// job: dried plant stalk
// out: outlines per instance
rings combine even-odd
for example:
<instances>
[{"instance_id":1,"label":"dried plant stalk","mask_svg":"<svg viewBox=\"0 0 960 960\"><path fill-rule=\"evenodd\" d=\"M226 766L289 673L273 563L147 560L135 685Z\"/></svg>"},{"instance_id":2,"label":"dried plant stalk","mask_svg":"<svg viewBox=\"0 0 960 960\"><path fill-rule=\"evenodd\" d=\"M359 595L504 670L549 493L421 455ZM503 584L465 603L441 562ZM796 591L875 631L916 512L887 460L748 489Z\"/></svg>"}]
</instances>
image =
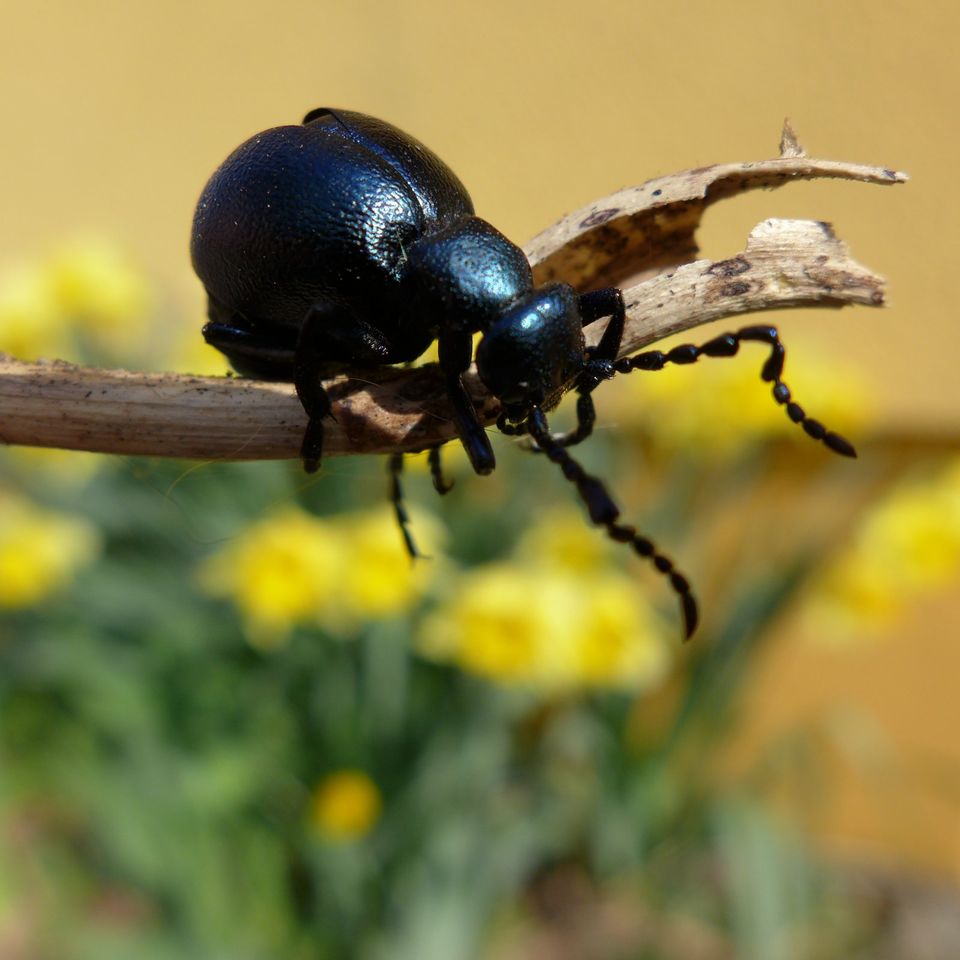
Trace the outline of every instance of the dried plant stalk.
<instances>
[{"instance_id":1,"label":"dried plant stalk","mask_svg":"<svg viewBox=\"0 0 960 960\"><path fill-rule=\"evenodd\" d=\"M618 192L562 219L525 247L538 283L560 278L582 290L640 279L624 290L628 316L621 354L628 354L656 340L719 318L751 311L805 305L884 304L883 280L852 260L827 223L769 219L754 229L743 252L723 261L691 260L696 251L695 233L706 205L747 189L778 186L794 178L837 177L887 185L906 181L906 175L885 169L807 158L785 137L782 157L761 162L718 165L668 176ZM62 363L25 363L0 355L0 442L101 452L204 459L242 460L295 458L307 420L291 385L227 377L218 378L89 369ZM345 370L325 382L337 421L326 424L325 455L418 450L450 439L454 434L443 384L435 365L415 369L371 368ZM472 371L465 379L484 422L492 423L500 409Z\"/></svg>"}]
</instances>

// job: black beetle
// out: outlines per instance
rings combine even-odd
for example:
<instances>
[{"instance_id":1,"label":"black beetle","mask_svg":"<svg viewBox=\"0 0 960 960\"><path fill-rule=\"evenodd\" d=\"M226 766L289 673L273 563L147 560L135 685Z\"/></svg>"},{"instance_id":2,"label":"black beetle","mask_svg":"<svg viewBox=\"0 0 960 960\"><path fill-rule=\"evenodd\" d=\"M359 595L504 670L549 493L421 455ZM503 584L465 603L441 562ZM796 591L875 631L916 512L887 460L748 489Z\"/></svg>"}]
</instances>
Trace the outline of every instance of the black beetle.
<instances>
[{"instance_id":1,"label":"black beetle","mask_svg":"<svg viewBox=\"0 0 960 960\"><path fill-rule=\"evenodd\" d=\"M720 336L701 346L689 345L617 359L626 315L620 289L608 288L580 294L561 282L534 288L531 269L521 249L476 215L466 189L448 167L421 143L392 125L360 113L322 108L310 111L301 125L278 126L256 135L237 148L209 179L196 208L191 239L192 263L208 294L208 319L202 333L242 375L293 382L309 420L300 451L306 470L316 471L323 453L323 420L332 410L319 376L332 363L397 364L417 359L435 339L457 430L476 473L487 474L496 466L490 442L460 379L472 361L472 334L483 332L476 356L479 377L503 407L497 426L510 435L527 434L577 488L593 522L655 564L681 598L687 637L697 625L697 608L688 582L645 536L618 522L619 510L601 481L587 473L565 449L590 435L594 421L592 389L615 374L737 353L741 341L761 341L772 349L761 373L793 421L838 453L854 456L852 445L803 413L780 378L785 353L775 328L759 326ZM544 415L569 388L578 392L576 429L553 436ZM393 502L409 551L414 554L398 483L402 453L391 457ZM610 318L596 347L586 348L582 328L604 317ZM436 489L446 492L437 449L430 452Z\"/></svg>"}]
</instances>

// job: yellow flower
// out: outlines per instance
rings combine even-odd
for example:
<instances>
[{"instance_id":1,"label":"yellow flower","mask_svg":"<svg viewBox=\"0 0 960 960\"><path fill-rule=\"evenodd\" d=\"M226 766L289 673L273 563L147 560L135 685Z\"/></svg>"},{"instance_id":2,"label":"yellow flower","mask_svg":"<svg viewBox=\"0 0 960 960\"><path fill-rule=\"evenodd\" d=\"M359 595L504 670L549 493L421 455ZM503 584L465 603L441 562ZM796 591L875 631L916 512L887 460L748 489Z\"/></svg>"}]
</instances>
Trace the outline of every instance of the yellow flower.
<instances>
[{"instance_id":1,"label":"yellow flower","mask_svg":"<svg viewBox=\"0 0 960 960\"><path fill-rule=\"evenodd\" d=\"M863 552L873 552L892 573L912 584L922 585L940 583L955 570L960 560L960 483L946 483L936 480L902 487L892 493L868 515L858 538Z\"/></svg>"},{"instance_id":2,"label":"yellow flower","mask_svg":"<svg viewBox=\"0 0 960 960\"><path fill-rule=\"evenodd\" d=\"M250 643L265 649L283 644L294 625L321 624L335 631L345 631L360 621L394 616L412 608L441 567L440 559L410 561L391 511L384 508L323 521L296 507L287 507L255 523L202 564L198 573L201 587L212 595L230 598L239 608ZM435 524L414 512L414 532L426 550L437 540Z\"/></svg>"},{"instance_id":3,"label":"yellow flower","mask_svg":"<svg viewBox=\"0 0 960 960\"><path fill-rule=\"evenodd\" d=\"M94 527L80 519L41 509L22 498L8 494L0 494L0 608L22 608L37 604L53 591L69 581L78 569L92 560L98 552L99 538Z\"/></svg>"},{"instance_id":4,"label":"yellow flower","mask_svg":"<svg viewBox=\"0 0 960 960\"><path fill-rule=\"evenodd\" d=\"M544 565L554 565L571 571L587 573L600 567L608 555L608 545L601 531L591 527L584 513L571 507L555 507L547 510L523 535L516 549L517 556L531 564Z\"/></svg>"},{"instance_id":5,"label":"yellow flower","mask_svg":"<svg viewBox=\"0 0 960 960\"><path fill-rule=\"evenodd\" d=\"M379 818L382 807L382 798L378 788L371 778L361 771L345 769L331 774L320 781L314 789L311 802L310 819L315 829L329 839L341 841L353 841L361 838L370 832Z\"/></svg>"},{"instance_id":6,"label":"yellow flower","mask_svg":"<svg viewBox=\"0 0 960 960\"><path fill-rule=\"evenodd\" d=\"M65 244L44 261L16 264L6 269L0 279L0 349L21 359L56 358L77 359L78 346L87 342L109 357L123 356L141 343L147 329L147 313L150 297L146 282L117 247L104 240L87 238Z\"/></svg>"},{"instance_id":7,"label":"yellow flower","mask_svg":"<svg viewBox=\"0 0 960 960\"><path fill-rule=\"evenodd\" d=\"M810 591L805 613L812 634L820 639L834 642L884 628L894 621L909 598L924 588L936 587L955 575L960 564L960 459L956 459L933 477L905 482L892 491L872 509L853 536L851 543L825 568Z\"/></svg>"},{"instance_id":8,"label":"yellow flower","mask_svg":"<svg viewBox=\"0 0 960 960\"><path fill-rule=\"evenodd\" d=\"M34 264L22 263L7 267L0 276L0 350L22 360L66 358L70 354L71 344L67 322L43 269Z\"/></svg>"},{"instance_id":9,"label":"yellow flower","mask_svg":"<svg viewBox=\"0 0 960 960\"><path fill-rule=\"evenodd\" d=\"M669 648L656 628L649 612L637 600L637 585L624 576L609 573L591 583L582 593L585 605L582 611L583 624L577 636L578 674L586 685L629 687L635 689L650 687L664 677L670 665Z\"/></svg>"},{"instance_id":10,"label":"yellow flower","mask_svg":"<svg viewBox=\"0 0 960 960\"><path fill-rule=\"evenodd\" d=\"M202 588L212 595L228 597L238 606L251 643L262 648L274 647L283 642L292 628L299 623L314 622L339 603L340 578L344 562L345 546L341 535L334 525L291 506L252 525L201 565L198 578Z\"/></svg>"},{"instance_id":11,"label":"yellow flower","mask_svg":"<svg viewBox=\"0 0 960 960\"><path fill-rule=\"evenodd\" d=\"M61 312L72 320L83 333L92 338L96 345L110 354L123 353L139 346L147 330L147 317L151 296L146 280L117 245L103 238L85 236L63 244L49 259L46 265L48 283Z\"/></svg>"},{"instance_id":12,"label":"yellow flower","mask_svg":"<svg viewBox=\"0 0 960 960\"><path fill-rule=\"evenodd\" d=\"M605 570L575 573L557 568L505 563L486 567L465 575L460 584L451 591L448 602L424 621L417 648L427 658L454 663L463 669L500 683L522 685L549 691L598 686L640 689L660 681L668 666L668 650L651 616L639 599L636 584L621 575Z\"/></svg>"},{"instance_id":13,"label":"yellow flower","mask_svg":"<svg viewBox=\"0 0 960 960\"><path fill-rule=\"evenodd\" d=\"M419 651L431 659L453 661L466 670L488 678L506 682L530 679L535 672L538 662L540 637L548 626L543 615L543 608L529 592L538 586L521 568L505 565L492 565L464 576L460 584L453 586L448 603L425 621L419 644Z\"/></svg>"},{"instance_id":14,"label":"yellow flower","mask_svg":"<svg viewBox=\"0 0 960 960\"><path fill-rule=\"evenodd\" d=\"M438 524L430 516L409 507L411 532L424 556L414 562L407 552L393 512L390 508L379 507L372 510L355 513L339 519L336 525L345 545L345 553L339 573L339 586L344 607L355 617L360 619L389 617L407 611L417 603L442 566L442 559L437 552L441 536Z\"/></svg>"}]
</instances>

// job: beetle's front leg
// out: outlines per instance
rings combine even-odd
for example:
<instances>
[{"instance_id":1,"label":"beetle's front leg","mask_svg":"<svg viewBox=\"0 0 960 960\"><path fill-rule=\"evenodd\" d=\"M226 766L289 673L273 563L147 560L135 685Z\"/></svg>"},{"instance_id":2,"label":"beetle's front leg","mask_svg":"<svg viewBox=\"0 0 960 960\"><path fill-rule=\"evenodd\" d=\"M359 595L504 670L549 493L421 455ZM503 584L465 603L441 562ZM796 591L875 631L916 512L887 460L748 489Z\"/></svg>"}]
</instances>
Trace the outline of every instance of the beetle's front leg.
<instances>
[{"instance_id":1,"label":"beetle's front leg","mask_svg":"<svg viewBox=\"0 0 960 960\"><path fill-rule=\"evenodd\" d=\"M584 327L607 315L610 319L597 346L589 349L590 359L612 361L616 360L620 347L625 325L625 306L621 289L610 287L579 295L578 304Z\"/></svg>"},{"instance_id":2,"label":"beetle's front leg","mask_svg":"<svg viewBox=\"0 0 960 960\"><path fill-rule=\"evenodd\" d=\"M472 357L472 337L468 331L442 332L439 341L439 363L445 377L446 387L458 433L475 472L481 475L489 474L495 468L495 459L489 438L477 415L472 401L462 383L462 375L469 367Z\"/></svg>"}]
</instances>

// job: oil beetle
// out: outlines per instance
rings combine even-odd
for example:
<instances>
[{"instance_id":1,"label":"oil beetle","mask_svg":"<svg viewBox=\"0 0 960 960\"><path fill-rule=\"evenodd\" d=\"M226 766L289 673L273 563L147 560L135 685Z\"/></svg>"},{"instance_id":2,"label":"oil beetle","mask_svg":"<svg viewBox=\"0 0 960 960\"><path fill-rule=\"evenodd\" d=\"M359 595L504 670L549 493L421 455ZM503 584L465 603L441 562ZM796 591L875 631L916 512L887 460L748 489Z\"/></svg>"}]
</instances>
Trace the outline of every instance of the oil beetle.
<instances>
[{"instance_id":1,"label":"oil beetle","mask_svg":"<svg viewBox=\"0 0 960 960\"><path fill-rule=\"evenodd\" d=\"M687 580L650 540L618 521L620 511L601 481L586 472L566 449L590 436L595 417L591 391L616 374L736 354L742 341L764 342L772 350L760 373L792 420L837 453L855 456L852 445L805 414L781 379L784 351L775 327L753 326L706 342L617 359L626 315L620 289L607 288L580 294L561 282L534 288L531 269L521 249L475 214L470 196L455 174L421 143L392 125L360 113L322 108L309 111L302 124L276 127L258 134L239 146L213 174L199 200L192 227L191 259L208 295L208 320L202 333L242 375L293 382L309 420L300 451L306 471L318 470L323 450L323 421L332 408L319 376L332 363L398 364L416 359L435 339L455 425L475 472L486 475L496 466L491 444L460 379L472 362L472 334L483 332L475 358L480 379L502 405L498 428L509 435L525 435L575 484L593 523L655 565L680 597L687 637L697 625L697 607ZM544 414L570 389L577 390L577 426L567 434L553 435ZM398 482L403 454L391 456L393 505L409 550L415 555ZM583 328L605 317L610 318L596 347L585 347ZM435 487L445 493L438 447L429 454Z\"/></svg>"}]
</instances>

